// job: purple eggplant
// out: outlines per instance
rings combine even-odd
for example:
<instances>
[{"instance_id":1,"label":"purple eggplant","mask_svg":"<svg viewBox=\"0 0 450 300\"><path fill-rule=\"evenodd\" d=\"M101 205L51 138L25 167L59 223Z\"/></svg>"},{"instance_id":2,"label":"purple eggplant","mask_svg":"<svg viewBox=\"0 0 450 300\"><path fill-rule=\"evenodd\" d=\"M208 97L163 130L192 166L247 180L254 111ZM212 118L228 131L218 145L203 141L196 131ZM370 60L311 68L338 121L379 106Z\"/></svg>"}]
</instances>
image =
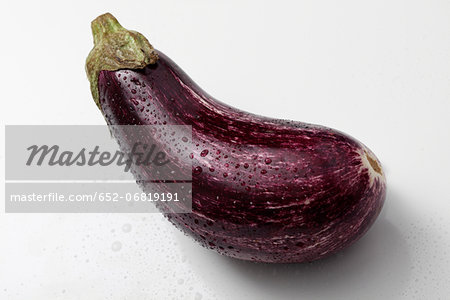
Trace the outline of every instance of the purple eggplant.
<instances>
[{"instance_id":1,"label":"purple eggplant","mask_svg":"<svg viewBox=\"0 0 450 300\"><path fill-rule=\"evenodd\" d=\"M380 162L366 146L346 134L326 127L298 122L262 117L236 109L214 99L193 82L176 64L161 52L154 49L143 36L136 32L124 29L111 14L104 14L92 22L95 45L87 60L86 68L94 99L109 125L192 125L192 152L183 163L192 170L192 213L165 213L168 219L177 227L205 246L230 257L261 262L286 263L312 261L334 253L352 244L366 232L378 216L385 200L386 182Z\"/></svg>"}]
</instances>

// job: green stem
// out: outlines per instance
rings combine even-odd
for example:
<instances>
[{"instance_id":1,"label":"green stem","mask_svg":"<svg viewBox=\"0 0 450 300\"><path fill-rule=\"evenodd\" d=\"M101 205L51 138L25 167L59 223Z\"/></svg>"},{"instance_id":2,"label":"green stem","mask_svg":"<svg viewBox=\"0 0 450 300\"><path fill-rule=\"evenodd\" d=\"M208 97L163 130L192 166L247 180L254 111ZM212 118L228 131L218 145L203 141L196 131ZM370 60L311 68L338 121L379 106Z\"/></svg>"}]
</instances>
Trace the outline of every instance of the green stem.
<instances>
[{"instance_id":1,"label":"green stem","mask_svg":"<svg viewBox=\"0 0 450 300\"><path fill-rule=\"evenodd\" d=\"M96 104L100 108L98 85L98 78L100 71L105 70L113 71L121 69L138 69L143 68L148 65L156 63L158 57L156 52L145 37L141 34L137 32L128 30L122 27L114 16L113 17L109 12L96 18L91 24L94 41L94 47L89 54L86 61L86 71L90 84L92 95Z\"/></svg>"}]
</instances>

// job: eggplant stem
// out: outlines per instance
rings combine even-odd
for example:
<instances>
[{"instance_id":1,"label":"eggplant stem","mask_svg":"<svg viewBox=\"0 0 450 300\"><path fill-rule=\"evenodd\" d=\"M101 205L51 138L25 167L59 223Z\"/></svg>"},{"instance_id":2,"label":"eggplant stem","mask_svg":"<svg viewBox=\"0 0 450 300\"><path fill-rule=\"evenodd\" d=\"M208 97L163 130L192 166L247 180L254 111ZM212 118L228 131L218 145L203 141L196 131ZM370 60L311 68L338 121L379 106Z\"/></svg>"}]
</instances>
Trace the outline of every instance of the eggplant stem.
<instances>
[{"instance_id":1,"label":"eggplant stem","mask_svg":"<svg viewBox=\"0 0 450 300\"><path fill-rule=\"evenodd\" d=\"M90 52L86 61L86 71L90 84L92 95L96 104L100 108L98 85L98 78L100 71L104 70L113 71L121 69L141 69L150 64L156 63L158 56L156 51L144 36L137 32L125 29L111 13L105 13L92 21L91 25L94 42L94 47Z\"/></svg>"}]
</instances>

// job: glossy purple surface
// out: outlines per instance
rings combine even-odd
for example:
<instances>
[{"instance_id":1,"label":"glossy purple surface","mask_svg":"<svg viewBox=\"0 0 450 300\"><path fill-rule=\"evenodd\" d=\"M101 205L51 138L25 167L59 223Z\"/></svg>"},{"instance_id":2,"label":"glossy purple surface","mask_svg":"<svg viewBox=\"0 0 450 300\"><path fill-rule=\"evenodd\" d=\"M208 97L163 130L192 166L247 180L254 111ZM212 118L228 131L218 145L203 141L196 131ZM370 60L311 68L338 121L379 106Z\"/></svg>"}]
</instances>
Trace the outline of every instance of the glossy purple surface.
<instances>
[{"instance_id":1,"label":"glossy purple surface","mask_svg":"<svg viewBox=\"0 0 450 300\"><path fill-rule=\"evenodd\" d=\"M247 113L228 106L214 99L203 91L173 62L159 51L160 58L157 63L140 70L102 71L99 76L100 104L108 124L117 125L133 124L148 125L179 124L192 126L193 153L191 157L192 169L193 212L189 214L165 214L171 222L205 246L226 255L241 259L266 262L301 262L315 260L340 250L349 245L364 234L377 217L384 203L386 184L378 160L363 144L340 132L320 126L290 121L272 119Z\"/></svg>"}]
</instances>

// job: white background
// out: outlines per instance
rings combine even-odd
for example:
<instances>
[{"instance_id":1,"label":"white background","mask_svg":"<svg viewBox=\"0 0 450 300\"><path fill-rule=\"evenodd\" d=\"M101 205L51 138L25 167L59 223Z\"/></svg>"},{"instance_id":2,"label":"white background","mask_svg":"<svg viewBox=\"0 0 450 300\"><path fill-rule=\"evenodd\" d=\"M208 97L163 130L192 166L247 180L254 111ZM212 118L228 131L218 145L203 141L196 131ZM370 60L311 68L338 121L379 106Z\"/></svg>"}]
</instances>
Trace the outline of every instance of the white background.
<instances>
[{"instance_id":1,"label":"white background","mask_svg":"<svg viewBox=\"0 0 450 300\"><path fill-rule=\"evenodd\" d=\"M245 110L272 117L298 120L330 126L348 133L368 145L381 160L387 173L388 191L386 204L379 218L367 235L353 246L337 255L316 263L297 265L267 265L247 263L229 259L202 248L180 233L158 214L97 214L93 215L65 214L0 214L0 299L303 299L449 299L450 288L450 1L425 0L321 1L117 1L7 1L1 7L1 124L104 124L104 119L92 100L84 70L84 60L92 46L90 21L100 14L108 11L114 14L125 27L143 32L156 48L170 56L205 90L224 102ZM4 149L0 158L4 168Z\"/></svg>"}]
</instances>

